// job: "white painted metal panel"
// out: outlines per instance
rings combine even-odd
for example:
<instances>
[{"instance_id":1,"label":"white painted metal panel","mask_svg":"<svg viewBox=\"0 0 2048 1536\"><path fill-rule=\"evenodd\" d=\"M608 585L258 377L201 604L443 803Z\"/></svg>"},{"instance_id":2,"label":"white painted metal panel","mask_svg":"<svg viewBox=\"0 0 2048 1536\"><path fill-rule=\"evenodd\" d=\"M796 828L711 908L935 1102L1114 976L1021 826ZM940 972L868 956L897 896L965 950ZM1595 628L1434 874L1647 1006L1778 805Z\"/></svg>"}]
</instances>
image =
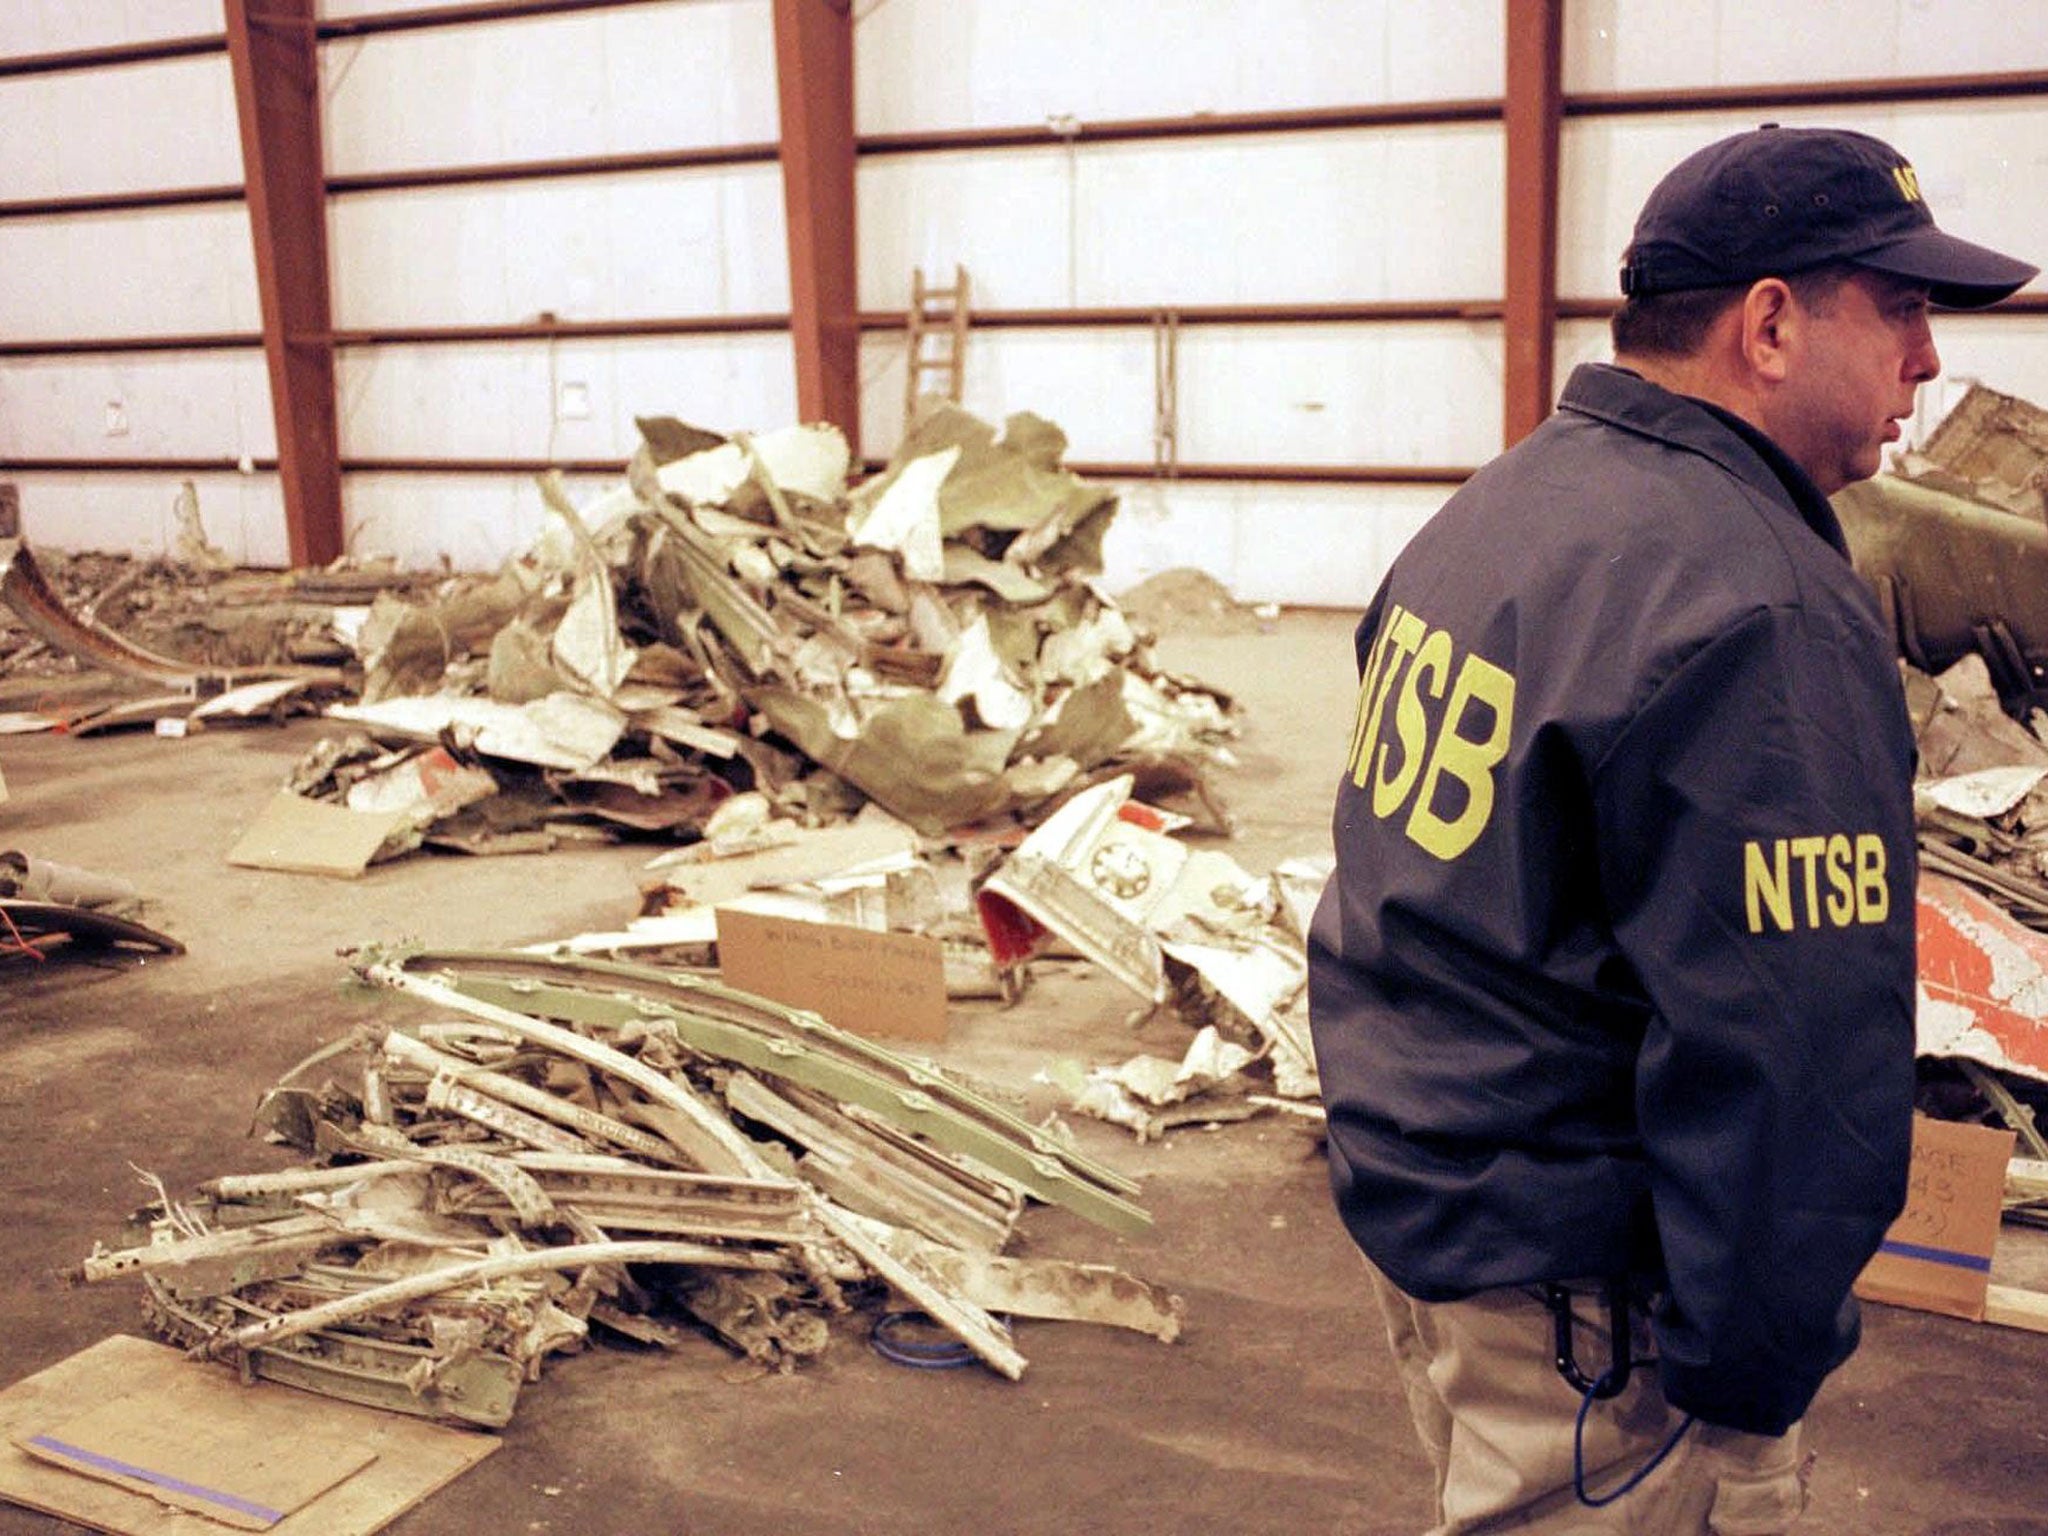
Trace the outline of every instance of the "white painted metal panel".
<instances>
[{"instance_id":1,"label":"white painted metal panel","mask_svg":"<svg viewBox=\"0 0 2048 1536\"><path fill-rule=\"evenodd\" d=\"M671 415L717 430L772 430L794 420L794 369L786 333L634 339L575 339L489 344L343 348L338 356L337 393L344 458L540 458L582 460L616 458L622 468L638 444L635 416Z\"/></svg>"},{"instance_id":2,"label":"white painted metal panel","mask_svg":"<svg viewBox=\"0 0 2048 1536\"><path fill-rule=\"evenodd\" d=\"M0 358L0 437L9 452L32 458L267 458L276 454L266 363L259 349Z\"/></svg>"},{"instance_id":3,"label":"white painted metal panel","mask_svg":"<svg viewBox=\"0 0 2048 1536\"><path fill-rule=\"evenodd\" d=\"M1496 323L1415 323L1330 327L1197 328L1180 334L1178 380L1180 458L1190 462L1243 462L1321 465L1475 465L1498 451L1502 430L1504 380L1501 333Z\"/></svg>"},{"instance_id":4,"label":"white painted metal panel","mask_svg":"<svg viewBox=\"0 0 2048 1536\"><path fill-rule=\"evenodd\" d=\"M412 474L360 473L343 477L344 548L358 558L393 557L404 569L434 569L445 563L457 571L488 571L531 547L545 523L552 519L531 477L505 474ZM569 478L571 500L579 506L614 481L589 477Z\"/></svg>"},{"instance_id":5,"label":"white painted metal panel","mask_svg":"<svg viewBox=\"0 0 2048 1536\"><path fill-rule=\"evenodd\" d=\"M321 51L328 169L335 174L416 167L564 158L773 140L778 132L771 14L766 0L695 0L537 18L404 31L330 40Z\"/></svg>"},{"instance_id":6,"label":"white painted metal panel","mask_svg":"<svg viewBox=\"0 0 2048 1536\"><path fill-rule=\"evenodd\" d=\"M1182 328L1177 376L1179 458L1187 463L1387 464L1476 464L1498 450L1502 427L1502 361L1498 325L1407 323L1370 325ZM1101 462L1151 462L1154 456L1155 344L1150 330L1119 329L983 330L969 337L963 405L991 422L1025 409L1058 423L1069 435L1071 459ZM875 333L865 341L862 367L865 452L885 457L901 436L904 350L901 337Z\"/></svg>"},{"instance_id":7,"label":"white painted metal panel","mask_svg":"<svg viewBox=\"0 0 2048 1536\"><path fill-rule=\"evenodd\" d=\"M168 38L220 35L223 30L221 0L34 0L6 0L0 7L0 57L61 52L115 46Z\"/></svg>"},{"instance_id":8,"label":"white painted metal panel","mask_svg":"<svg viewBox=\"0 0 2048 1536\"><path fill-rule=\"evenodd\" d=\"M1786 110L1770 114L1787 125L1844 127L1870 133L1894 145L1915 164L1924 194L1940 225L1954 233L2041 262L2048 251L2048 200L2040 192L2048 173L2048 105L2036 100L2015 100ZM1686 113L1663 117L1595 117L1567 120L1562 140L1559 290L1568 297L1616 294L1616 272L1640 204L1663 174L1693 150L1755 125L1755 113Z\"/></svg>"},{"instance_id":9,"label":"white painted metal panel","mask_svg":"<svg viewBox=\"0 0 2048 1536\"><path fill-rule=\"evenodd\" d=\"M274 473L207 473L185 476L138 472L81 474L13 472L7 477L20 485L23 535L35 546L58 550L126 552L145 557L167 554L174 548L180 527L173 511L182 481L191 480L198 498L202 528L209 543L239 564L276 568L290 565L280 482Z\"/></svg>"},{"instance_id":10,"label":"white painted metal panel","mask_svg":"<svg viewBox=\"0 0 2048 1536\"><path fill-rule=\"evenodd\" d=\"M1502 87L1502 33L1498 0L1263 0L1181 0L1170 6L1147 0L889 0L861 14L856 35L856 101L862 133L1031 124L1059 115L1098 120L1498 96Z\"/></svg>"},{"instance_id":11,"label":"white painted metal panel","mask_svg":"<svg viewBox=\"0 0 2048 1536\"><path fill-rule=\"evenodd\" d=\"M1805 0L1795 5L1779 0L1575 0L1565 8L1565 82L1567 91L1639 90L2038 69L2048 65L2048 28L2040 0Z\"/></svg>"},{"instance_id":12,"label":"white painted metal panel","mask_svg":"<svg viewBox=\"0 0 2048 1536\"><path fill-rule=\"evenodd\" d=\"M255 332L260 326L250 226L244 206L237 204L0 221L0 334L12 340Z\"/></svg>"},{"instance_id":13,"label":"white painted metal panel","mask_svg":"<svg viewBox=\"0 0 2048 1536\"><path fill-rule=\"evenodd\" d=\"M1363 609L1396 554L1453 492L1441 485L1341 486L1148 482L1124 486L1119 513L1105 541L1105 581L1112 591L1122 591L1163 570L1192 566L1216 577L1241 601Z\"/></svg>"},{"instance_id":14,"label":"white painted metal panel","mask_svg":"<svg viewBox=\"0 0 2048 1536\"><path fill-rule=\"evenodd\" d=\"M1501 287L1502 132L1491 123L977 153L877 157L860 165L861 292L864 308L906 307L912 267L949 275L955 262L968 267L976 305L993 308L1086 305L1319 302L1491 296Z\"/></svg>"},{"instance_id":15,"label":"white painted metal panel","mask_svg":"<svg viewBox=\"0 0 2048 1536\"><path fill-rule=\"evenodd\" d=\"M513 322L548 312L571 319L784 312L789 302L780 173L771 165L623 174L347 195L329 204L330 260L335 322L339 328Z\"/></svg>"},{"instance_id":16,"label":"white painted metal panel","mask_svg":"<svg viewBox=\"0 0 2048 1536\"><path fill-rule=\"evenodd\" d=\"M0 159L0 200L23 200L198 186L241 185L243 172L231 73L225 53L106 68L0 78L0 144L10 148Z\"/></svg>"}]
</instances>

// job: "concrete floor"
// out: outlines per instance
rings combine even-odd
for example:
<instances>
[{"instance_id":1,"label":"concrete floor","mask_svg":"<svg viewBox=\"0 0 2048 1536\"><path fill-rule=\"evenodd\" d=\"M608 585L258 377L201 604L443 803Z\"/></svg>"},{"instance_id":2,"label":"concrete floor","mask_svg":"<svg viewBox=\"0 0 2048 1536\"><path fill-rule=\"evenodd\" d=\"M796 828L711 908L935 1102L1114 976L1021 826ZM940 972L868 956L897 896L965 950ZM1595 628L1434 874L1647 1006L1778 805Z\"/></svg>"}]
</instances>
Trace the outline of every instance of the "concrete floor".
<instances>
[{"instance_id":1,"label":"concrete floor","mask_svg":"<svg viewBox=\"0 0 2048 1536\"><path fill-rule=\"evenodd\" d=\"M1182 1134L1148 1147L1093 1121L1077 1125L1085 1146L1142 1179L1155 1229L1127 1242L1045 1207L1026 1215L1022 1251L1118 1263L1185 1295L1190 1326L1177 1345L1071 1323L1020 1325L1029 1372L1014 1385L980 1369L924 1373L884 1363L847 1324L821 1361L793 1376L754 1378L715 1345L662 1356L608 1347L554 1361L524 1396L500 1452L391 1527L397 1533L645 1533L1213 1531L1411 1536L1425 1524L1424 1474L1349 1247L1329 1210L1316 1142L1288 1124L1264 1121ZM412 937L434 945L514 944L615 924L630 914L643 848L585 849L521 861L414 855L350 883L229 868L221 856L322 728L303 722L175 739L0 737L10 801L0 808L0 844L132 879L156 900L149 919L189 944L187 956L104 968L80 961L0 965L0 1281L8 1300L0 1382L14 1381L118 1331L141 1332L132 1288L65 1289L54 1279L146 1196L129 1165L156 1172L175 1193L213 1175L276 1164L245 1132L257 1095L306 1051L402 1001L352 993L334 951L358 941ZM1873 1306L1863 1349L1824 1391L1811 1419L1817 1451L1810 1536L2048 1536L2048 1338ZM1172 637L1166 663L1238 692L1248 708L1241 766L1224 780L1242 827L1229 850L1251 870L1326 846L1326 807L1350 711L1349 619L1291 613L1270 633ZM1186 1032L1168 1019L1132 1029L1129 998L1099 976L1065 970L1043 976L1018 1008L960 1007L942 1059L1031 1095L1030 1074L1048 1057L1178 1051ZM70 1530L64 1523L0 1505L0 1534ZM0 709L22 707L23 689L0 682Z\"/></svg>"}]
</instances>

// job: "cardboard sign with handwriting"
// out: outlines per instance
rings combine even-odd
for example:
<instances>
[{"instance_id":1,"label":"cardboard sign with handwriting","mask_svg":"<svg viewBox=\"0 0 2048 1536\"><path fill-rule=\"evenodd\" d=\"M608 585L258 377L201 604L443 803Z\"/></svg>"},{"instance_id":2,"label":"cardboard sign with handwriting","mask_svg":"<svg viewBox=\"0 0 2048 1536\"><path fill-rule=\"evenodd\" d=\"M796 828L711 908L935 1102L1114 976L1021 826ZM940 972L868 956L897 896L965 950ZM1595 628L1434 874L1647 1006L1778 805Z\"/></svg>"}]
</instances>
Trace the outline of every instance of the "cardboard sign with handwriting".
<instances>
[{"instance_id":1,"label":"cardboard sign with handwriting","mask_svg":"<svg viewBox=\"0 0 2048 1536\"><path fill-rule=\"evenodd\" d=\"M1908 1204L1855 1285L1862 1298L1980 1321L1984 1318L1992 1254L1999 1227L2005 1175L2015 1142L2014 1132L1915 1116Z\"/></svg>"},{"instance_id":2,"label":"cardboard sign with handwriting","mask_svg":"<svg viewBox=\"0 0 2048 1536\"><path fill-rule=\"evenodd\" d=\"M791 1006L815 1011L833 1025L863 1035L936 1042L946 1038L947 1004L942 947L934 938L768 916L724 907L717 912L720 970L728 984Z\"/></svg>"}]
</instances>

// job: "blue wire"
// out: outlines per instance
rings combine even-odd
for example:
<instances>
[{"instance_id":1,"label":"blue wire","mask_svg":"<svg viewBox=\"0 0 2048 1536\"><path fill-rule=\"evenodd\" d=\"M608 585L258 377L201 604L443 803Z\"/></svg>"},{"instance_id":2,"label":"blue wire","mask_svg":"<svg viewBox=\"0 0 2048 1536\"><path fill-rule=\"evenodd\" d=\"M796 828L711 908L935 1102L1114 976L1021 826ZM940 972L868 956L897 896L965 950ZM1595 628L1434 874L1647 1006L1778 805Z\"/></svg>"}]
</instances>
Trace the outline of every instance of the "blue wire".
<instances>
[{"instance_id":1,"label":"blue wire","mask_svg":"<svg viewBox=\"0 0 2048 1536\"><path fill-rule=\"evenodd\" d=\"M1596 1497L1586 1493L1583 1453L1583 1437L1586 1420L1594 1401L1612 1375L1606 1372L1584 1393L1575 1421L1573 1475L1574 1491L1580 1503L1591 1508L1605 1507L1630 1492L1661 1465L1695 1421L1695 1416L1689 1413L1658 1449L1618 1487L1606 1494Z\"/></svg>"}]
</instances>

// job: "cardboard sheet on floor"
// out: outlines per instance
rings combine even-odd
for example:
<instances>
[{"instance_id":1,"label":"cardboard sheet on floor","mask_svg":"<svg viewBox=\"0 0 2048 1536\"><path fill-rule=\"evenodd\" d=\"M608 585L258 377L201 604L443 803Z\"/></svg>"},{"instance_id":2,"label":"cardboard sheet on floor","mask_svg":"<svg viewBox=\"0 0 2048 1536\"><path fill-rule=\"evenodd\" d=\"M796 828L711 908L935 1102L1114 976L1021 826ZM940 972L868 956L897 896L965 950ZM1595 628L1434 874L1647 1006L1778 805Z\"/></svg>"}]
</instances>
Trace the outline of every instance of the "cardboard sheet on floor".
<instances>
[{"instance_id":1,"label":"cardboard sheet on floor","mask_svg":"<svg viewBox=\"0 0 2048 1536\"><path fill-rule=\"evenodd\" d=\"M497 1449L496 1438L264 1383L244 1386L228 1369L189 1361L175 1348L128 1336L114 1336L0 1392L0 1499L121 1536L192 1536L233 1526L295 1536L363 1536L376 1531ZM209 1517L166 1505L171 1489L159 1482L155 1496L30 1455L19 1443L38 1436L73 1445L66 1435L83 1438L78 1446L213 1496L185 1498L189 1508L210 1508ZM231 1454L223 1461L206 1458L236 1444L257 1446L261 1469ZM279 1515L261 1523L229 1500ZM267 1500L296 1501L289 1510Z\"/></svg>"},{"instance_id":2,"label":"cardboard sheet on floor","mask_svg":"<svg viewBox=\"0 0 2048 1536\"><path fill-rule=\"evenodd\" d=\"M2014 1132L1914 1115L1908 1203L1856 1283L1856 1294L1867 1299L1979 1321L1985 1319L1989 1273L2000 1222L2005 1173L2015 1142Z\"/></svg>"},{"instance_id":3,"label":"cardboard sheet on floor","mask_svg":"<svg viewBox=\"0 0 2048 1536\"><path fill-rule=\"evenodd\" d=\"M360 876L383 843L409 819L406 811L359 811L311 800L283 789L267 804L226 857L229 864L244 867L348 877Z\"/></svg>"}]
</instances>

